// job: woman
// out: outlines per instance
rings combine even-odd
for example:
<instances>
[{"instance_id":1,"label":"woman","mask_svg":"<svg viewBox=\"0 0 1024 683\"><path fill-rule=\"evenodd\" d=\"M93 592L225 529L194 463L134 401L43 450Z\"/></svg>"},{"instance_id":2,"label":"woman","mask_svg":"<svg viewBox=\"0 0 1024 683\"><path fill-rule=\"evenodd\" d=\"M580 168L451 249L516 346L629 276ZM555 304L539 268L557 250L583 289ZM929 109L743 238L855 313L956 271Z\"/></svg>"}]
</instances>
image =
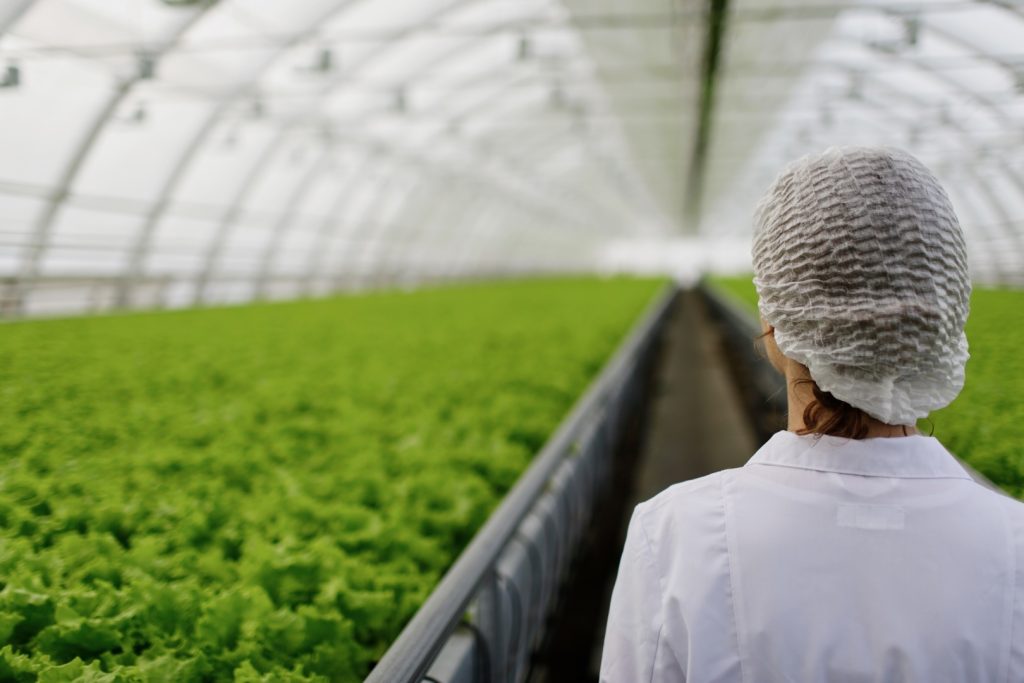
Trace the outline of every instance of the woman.
<instances>
[{"instance_id":1,"label":"woman","mask_svg":"<svg viewBox=\"0 0 1024 683\"><path fill-rule=\"evenodd\" d=\"M893 149L847 148L800 160L785 169L759 205L752 252L767 356L787 380L789 405L788 430L776 433L745 466L677 484L637 507L632 518L611 603L600 676L607 683L641 683L670 681L768 683L915 681L979 683L1024 681L1024 505L977 485L936 439L916 432L915 422L951 402L962 388L968 346L963 331L970 291L963 235L947 196L932 175L914 157Z\"/></svg>"}]
</instances>

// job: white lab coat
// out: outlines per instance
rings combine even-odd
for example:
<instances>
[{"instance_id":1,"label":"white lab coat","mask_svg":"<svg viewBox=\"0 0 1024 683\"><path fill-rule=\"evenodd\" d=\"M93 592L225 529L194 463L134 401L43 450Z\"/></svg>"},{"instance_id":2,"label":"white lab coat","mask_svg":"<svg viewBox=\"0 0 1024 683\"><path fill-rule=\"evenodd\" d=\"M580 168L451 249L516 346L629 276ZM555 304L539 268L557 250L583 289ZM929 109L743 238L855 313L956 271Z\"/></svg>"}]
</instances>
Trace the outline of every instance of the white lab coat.
<instances>
[{"instance_id":1,"label":"white lab coat","mask_svg":"<svg viewBox=\"0 0 1024 683\"><path fill-rule=\"evenodd\" d=\"M918 435L858 440L778 432L743 466L674 485L634 510L610 607L599 679L605 683L798 683L909 682L1016 683L1024 681L1024 505L976 484L935 438Z\"/></svg>"}]
</instances>

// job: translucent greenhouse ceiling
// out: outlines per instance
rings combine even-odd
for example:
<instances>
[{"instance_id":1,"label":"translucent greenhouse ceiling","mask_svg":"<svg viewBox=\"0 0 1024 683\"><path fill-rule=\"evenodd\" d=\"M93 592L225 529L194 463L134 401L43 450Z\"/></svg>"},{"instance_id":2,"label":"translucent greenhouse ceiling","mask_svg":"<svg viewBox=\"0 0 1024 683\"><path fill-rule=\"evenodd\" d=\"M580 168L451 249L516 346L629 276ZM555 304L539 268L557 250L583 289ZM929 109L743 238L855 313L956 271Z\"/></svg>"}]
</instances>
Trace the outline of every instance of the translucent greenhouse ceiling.
<instances>
[{"instance_id":1,"label":"translucent greenhouse ceiling","mask_svg":"<svg viewBox=\"0 0 1024 683\"><path fill-rule=\"evenodd\" d=\"M85 311L122 306L155 307L314 295L336 290L447 279L575 271L640 270L681 274L749 268L750 213L757 198L784 161L834 144L890 144L910 149L935 171L950 191L968 235L974 276L982 282L1024 284L1024 157L1016 152L1024 138L1024 8L1015 2L848 3L771 0L290 0L0 0L0 307L5 317Z\"/></svg>"}]
</instances>

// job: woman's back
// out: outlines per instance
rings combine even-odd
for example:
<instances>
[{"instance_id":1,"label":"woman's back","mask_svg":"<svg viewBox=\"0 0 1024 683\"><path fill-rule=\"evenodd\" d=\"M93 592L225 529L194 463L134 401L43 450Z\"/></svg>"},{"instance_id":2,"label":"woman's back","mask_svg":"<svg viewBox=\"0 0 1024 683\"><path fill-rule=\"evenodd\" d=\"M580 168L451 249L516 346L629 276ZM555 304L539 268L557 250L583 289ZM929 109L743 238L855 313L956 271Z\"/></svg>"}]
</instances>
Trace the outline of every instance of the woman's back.
<instances>
[{"instance_id":1,"label":"woman's back","mask_svg":"<svg viewBox=\"0 0 1024 683\"><path fill-rule=\"evenodd\" d=\"M919 435L860 440L779 432L744 466L677 485L638 507L631 523L612 605L602 667L604 681L779 682L925 681L974 683L1024 680L1024 505L977 485L937 440Z\"/></svg>"},{"instance_id":2,"label":"woman's back","mask_svg":"<svg viewBox=\"0 0 1024 683\"><path fill-rule=\"evenodd\" d=\"M630 527L610 611L602 669L603 681L628 683L659 681L774 683L922 682L1004 683L1024 681L1024 505L977 485L935 439L915 434L917 421L954 400L964 384L968 347L964 329L971 290L963 232L945 190L919 161L898 149L833 148L785 167L756 209L752 259L767 360L786 378L788 431L778 433L744 466L678 485L638 507Z\"/></svg>"}]
</instances>

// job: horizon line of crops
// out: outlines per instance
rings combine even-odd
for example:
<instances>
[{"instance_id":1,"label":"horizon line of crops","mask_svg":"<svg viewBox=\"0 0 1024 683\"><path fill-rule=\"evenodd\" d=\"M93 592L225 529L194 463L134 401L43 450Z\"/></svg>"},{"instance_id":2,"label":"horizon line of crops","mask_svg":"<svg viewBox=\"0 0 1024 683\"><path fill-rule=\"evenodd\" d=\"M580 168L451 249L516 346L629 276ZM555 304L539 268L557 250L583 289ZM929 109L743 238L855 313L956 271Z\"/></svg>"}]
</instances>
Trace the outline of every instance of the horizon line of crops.
<instances>
[{"instance_id":1,"label":"horizon line of crops","mask_svg":"<svg viewBox=\"0 0 1024 683\"><path fill-rule=\"evenodd\" d=\"M1024 500L1024 354L1024 290L973 287L966 327L970 356L966 368L965 384L961 393L949 406L934 412L919 424L919 430L926 434L932 431L944 446L1014 497ZM735 299L757 316L757 293L750 276L710 278L709 284Z\"/></svg>"},{"instance_id":2,"label":"horizon line of crops","mask_svg":"<svg viewBox=\"0 0 1024 683\"><path fill-rule=\"evenodd\" d=\"M500 283L222 308L6 324L0 334L0 453L0 681L360 681L529 462L659 289L662 281L588 278Z\"/></svg>"}]
</instances>

